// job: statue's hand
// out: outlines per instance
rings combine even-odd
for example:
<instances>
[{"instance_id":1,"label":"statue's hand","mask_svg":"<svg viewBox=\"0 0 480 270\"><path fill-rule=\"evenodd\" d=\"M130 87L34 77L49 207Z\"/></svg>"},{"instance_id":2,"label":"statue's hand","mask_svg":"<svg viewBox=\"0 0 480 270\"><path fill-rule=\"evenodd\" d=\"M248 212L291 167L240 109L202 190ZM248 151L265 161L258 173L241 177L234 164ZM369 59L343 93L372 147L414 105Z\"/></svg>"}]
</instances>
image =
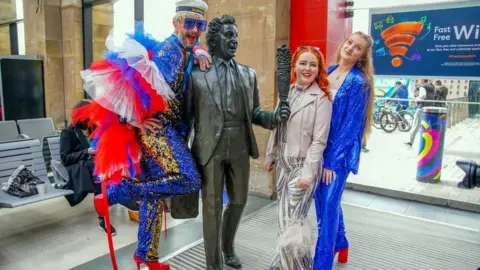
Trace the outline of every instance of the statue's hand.
<instances>
[{"instance_id":1,"label":"statue's hand","mask_svg":"<svg viewBox=\"0 0 480 270\"><path fill-rule=\"evenodd\" d=\"M275 118L278 123L286 122L288 119L290 115L291 111L289 103L286 101L280 101L280 103L275 112Z\"/></svg>"}]
</instances>

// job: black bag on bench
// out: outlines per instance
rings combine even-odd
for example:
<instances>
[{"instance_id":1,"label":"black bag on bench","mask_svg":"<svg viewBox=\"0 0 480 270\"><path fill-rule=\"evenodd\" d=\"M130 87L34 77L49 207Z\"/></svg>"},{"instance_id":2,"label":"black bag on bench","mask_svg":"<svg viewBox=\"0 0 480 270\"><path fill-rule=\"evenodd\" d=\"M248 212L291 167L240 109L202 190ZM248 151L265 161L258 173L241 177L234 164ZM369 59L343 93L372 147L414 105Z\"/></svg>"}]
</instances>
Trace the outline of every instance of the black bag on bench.
<instances>
[{"instance_id":1,"label":"black bag on bench","mask_svg":"<svg viewBox=\"0 0 480 270\"><path fill-rule=\"evenodd\" d=\"M20 165L13 173L10 177L7 183L4 183L2 189L12 196L23 198L38 194L39 193L37 187L38 184L44 184L44 182L42 181L23 165Z\"/></svg>"}]
</instances>

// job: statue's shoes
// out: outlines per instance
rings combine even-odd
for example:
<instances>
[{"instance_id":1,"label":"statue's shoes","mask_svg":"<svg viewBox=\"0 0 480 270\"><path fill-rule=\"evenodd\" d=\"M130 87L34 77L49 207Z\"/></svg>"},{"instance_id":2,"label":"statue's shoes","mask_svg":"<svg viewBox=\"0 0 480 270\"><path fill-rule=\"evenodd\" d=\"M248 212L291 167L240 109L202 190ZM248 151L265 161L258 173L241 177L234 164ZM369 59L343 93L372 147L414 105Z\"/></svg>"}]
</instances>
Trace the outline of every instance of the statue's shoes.
<instances>
[{"instance_id":1,"label":"statue's shoes","mask_svg":"<svg viewBox=\"0 0 480 270\"><path fill-rule=\"evenodd\" d=\"M235 255L224 255L224 261L226 265L232 268L236 269L240 269L242 268L242 264L239 258Z\"/></svg>"}]
</instances>

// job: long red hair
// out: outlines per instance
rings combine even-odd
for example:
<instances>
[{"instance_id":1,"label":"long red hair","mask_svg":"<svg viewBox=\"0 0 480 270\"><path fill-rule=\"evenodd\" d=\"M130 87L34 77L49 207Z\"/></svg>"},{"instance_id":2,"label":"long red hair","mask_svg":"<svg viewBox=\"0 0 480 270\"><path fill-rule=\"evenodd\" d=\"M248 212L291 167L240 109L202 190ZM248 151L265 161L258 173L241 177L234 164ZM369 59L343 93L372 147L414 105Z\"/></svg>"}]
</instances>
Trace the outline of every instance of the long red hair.
<instances>
[{"instance_id":1,"label":"long red hair","mask_svg":"<svg viewBox=\"0 0 480 270\"><path fill-rule=\"evenodd\" d=\"M323 90L331 101L331 94L329 90L329 82L327 76L327 72L323 55L319 49L315 47L306 46L302 46L297 48L292 57L291 66L291 79L290 83L293 84L295 83L297 79L295 69L296 63L301 55L308 52L313 54L316 58L318 62L318 74L315 80L319 87Z\"/></svg>"}]
</instances>

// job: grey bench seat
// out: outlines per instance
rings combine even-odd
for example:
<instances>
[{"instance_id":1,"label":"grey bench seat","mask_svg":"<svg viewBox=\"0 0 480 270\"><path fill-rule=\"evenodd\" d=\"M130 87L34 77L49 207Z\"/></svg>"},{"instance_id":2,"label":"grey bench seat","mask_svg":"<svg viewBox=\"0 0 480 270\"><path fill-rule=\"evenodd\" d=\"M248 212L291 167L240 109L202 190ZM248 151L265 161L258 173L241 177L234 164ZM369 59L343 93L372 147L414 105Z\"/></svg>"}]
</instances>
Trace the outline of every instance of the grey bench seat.
<instances>
[{"instance_id":1,"label":"grey bench seat","mask_svg":"<svg viewBox=\"0 0 480 270\"><path fill-rule=\"evenodd\" d=\"M11 141L24 139L28 139L29 137L23 134L19 134L17 126L17 123L14 121L0 121L0 141Z\"/></svg>"},{"instance_id":2,"label":"grey bench seat","mask_svg":"<svg viewBox=\"0 0 480 270\"><path fill-rule=\"evenodd\" d=\"M12 173L21 165L25 166L30 170L41 180L45 182L45 193L23 198L13 196L0 189L0 208L13 208L29 204L43 201L71 194L73 194L72 190L55 189L50 182L47 175L47 171L43 157L39 139L29 139L31 140L26 140L0 143L0 183L4 183L7 182Z\"/></svg>"}]
</instances>

